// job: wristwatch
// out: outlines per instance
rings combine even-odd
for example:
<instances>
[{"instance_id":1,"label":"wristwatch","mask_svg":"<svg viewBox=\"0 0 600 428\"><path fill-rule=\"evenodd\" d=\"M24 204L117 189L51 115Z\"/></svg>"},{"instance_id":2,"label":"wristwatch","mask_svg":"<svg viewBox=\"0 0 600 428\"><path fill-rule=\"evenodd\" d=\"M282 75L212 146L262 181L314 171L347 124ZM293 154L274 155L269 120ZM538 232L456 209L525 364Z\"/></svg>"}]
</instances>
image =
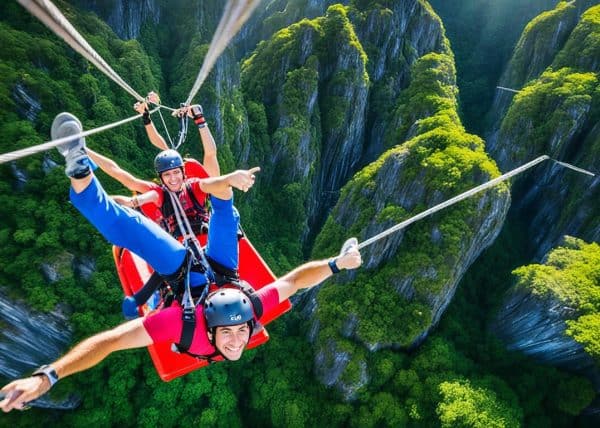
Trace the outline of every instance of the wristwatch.
<instances>
[{"instance_id":1,"label":"wristwatch","mask_svg":"<svg viewBox=\"0 0 600 428\"><path fill-rule=\"evenodd\" d=\"M53 367L49 365L43 365L32 373L32 376L46 376L48 379L50 383L50 387L52 387L59 379L58 375Z\"/></svg>"},{"instance_id":2,"label":"wristwatch","mask_svg":"<svg viewBox=\"0 0 600 428\"><path fill-rule=\"evenodd\" d=\"M334 259L330 259L328 263L329 266L333 274L336 274L340 272L340 270L336 263L336 260Z\"/></svg>"}]
</instances>

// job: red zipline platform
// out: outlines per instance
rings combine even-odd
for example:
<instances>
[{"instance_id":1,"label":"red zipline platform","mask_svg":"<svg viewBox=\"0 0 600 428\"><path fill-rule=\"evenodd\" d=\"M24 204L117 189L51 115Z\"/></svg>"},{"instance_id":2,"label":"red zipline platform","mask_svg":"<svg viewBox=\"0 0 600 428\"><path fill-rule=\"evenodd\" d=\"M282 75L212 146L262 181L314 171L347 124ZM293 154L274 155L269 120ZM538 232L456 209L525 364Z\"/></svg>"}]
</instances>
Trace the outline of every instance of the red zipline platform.
<instances>
[{"instance_id":1,"label":"red zipline platform","mask_svg":"<svg viewBox=\"0 0 600 428\"><path fill-rule=\"evenodd\" d=\"M180 354L172 351L170 343L151 344L148 349L156 369L162 380L168 381L210 364L205 360L201 360L185 354ZM153 272L151 268L143 259L126 249L114 246L113 255L125 296L130 296L140 290ZM239 241L239 275L257 290L277 279L267 265L246 237L242 237ZM286 312L291 308L291 303L287 299L261 317L261 323L263 327ZM201 164L196 161L187 159L185 163L186 177L208 177ZM254 348L266 342L269 338L266 328L262 328L255 332L247 345L247 349ZM139 308L142 317L152 311L157 303L158 298L151 298L148 303ZM156 211L156 207L143 206L142 209L151 219ZM198 239L203 246L206 242L206 235L198 235Z\"/></svg>"}]
</instances>

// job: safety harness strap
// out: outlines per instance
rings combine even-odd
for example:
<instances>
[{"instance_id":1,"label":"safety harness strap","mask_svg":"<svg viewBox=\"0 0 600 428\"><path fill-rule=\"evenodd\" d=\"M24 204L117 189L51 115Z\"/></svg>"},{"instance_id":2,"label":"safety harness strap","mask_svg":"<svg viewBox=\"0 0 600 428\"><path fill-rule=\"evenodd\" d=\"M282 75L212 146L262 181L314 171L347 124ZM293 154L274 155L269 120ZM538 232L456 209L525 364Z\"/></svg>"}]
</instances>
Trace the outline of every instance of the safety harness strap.
<instances>
[{"instance_id":1,"label":"safety harness strap","mask_svg":"<svg viewBox=\"0 0 600 428\"><path fill-rule=\"evenodd\" d=\"M164 282L165 278L156 272L153 272L148 281L144 284L142 288L136 292L133 296L135 300L137 306L140 306L147 302L154 292L158 290L161 285Z\"/></svg>"},{"instance_id":2,"label":"safety harness strap","mask_svg":"<svg viewBox=\"0 0 600 428\"><path fill-rule=\"evenodd\" d=\"M192 343L196 325L195 306L187 306L183 308L182 317L183 324L182 331L179 343L175 344L179 352L187 352L189 349Z\"/></svg>"},{"instance_id":3,"label":"safety harness strap","mask_svg":"<svg viewBox=\"0 0 600 428\"><path fill-rule=\"evenodd\" d=\"M195 212L191 227L194 234L202 234L208 232L208 225L206 221L206 210L204 205L200 203L194 193L190 183L186 181L185 187L192 203ZM163 197L163 203L160 209L163 219L163 228L167 229L175 238L185 235L184 225L176 221L175 227L171 231L171 218L175 216L175 208L171 199L171 197ZM165 196L171 192L163 185L161 188Z\"/></svg>"},{"instance_id":4,"label":"safety harness strap","mask_svg":"<svg viewBox=\"0 0 600 428\"><path fill-rule=\"evenodd\" d=\"M196 359L206 361L211 364L217 362L214 358L218 356L222 356L222 354L218 351L216 351L209 355L201 355L192 353L188 351L180 351L179 349L175 349L177 345L173 343L172 350L175 352L186 354Z\"/></svg>"}]
</instances>

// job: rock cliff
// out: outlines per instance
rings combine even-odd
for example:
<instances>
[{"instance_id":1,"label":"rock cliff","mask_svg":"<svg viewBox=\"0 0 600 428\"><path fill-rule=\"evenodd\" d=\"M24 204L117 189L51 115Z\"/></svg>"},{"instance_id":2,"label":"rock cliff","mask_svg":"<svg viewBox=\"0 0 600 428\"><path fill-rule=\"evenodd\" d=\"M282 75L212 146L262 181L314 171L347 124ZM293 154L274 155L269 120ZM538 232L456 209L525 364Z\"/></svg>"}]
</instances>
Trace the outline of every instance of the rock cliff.
<instances>
[{"instance_id":1,"label":"rock cliff","mask_svg":"<svg viewBox=\"0 0 600 428\"><path fill-rule=\"evenodd\" d=\"M309 249L328 212L338 199L340 187L363 165L379 156L387 148L383 138L395 128L397 119L392 112L401 90L407 86L410 67L422 55L435 50L447 51L441 23L424 1L391 2L388 8L372 6L362 8L335 6L330 7L324 17L301 21L283 29L261 44L244 63L242 69L242 85L249 117L254 124L264 123L265 127L250 129L251 150L259 164L276 166L265 167L266 191L271 193L276 189L289 193L293 189L303 202L301 217L293 228L300 233L291 239L299 240L304 251Z\"/></svg>"},{"instance_id":2,"label":"rock cliff","mask_svg":"<svg viewBox=\"0 0 600 428\"><path fill-rule=\"evenodd\" d=\"M155 0L112 0L108 1L88 0L77 0L76 3L83 7L96 13L104 20L121 39L135 39L140 35L141 29L144 23L149 19L154 25L159 23L161 11L159 2Z\"/></svg>"},{"instance_id":3,"label":"rock cliff","mask_svg":"<svg viewBox=\"0 0 600 428\"><path fill-rule=\"evenodd\" d=\"M524 82L534 77L514 98L498 129L491 134L488 143L490 152L504 172L543 154L548 154L556 159L574 163L596 173L600 168L598 153L598 106L600 102L598 90L598 44L596 40L600 32L600 6L591 7L579 17L577 4L561 4L555 10L533 21L517 48L507 74ZM558 242L562 235L569 234L593 241L600 237L600 226L596 220L599 213L598 179L579 175L554 165L546 165L532 172L522 181L517 183L515 200L517 212L528 213L532 244L538 259ZM554 50L544 43L543 49L530 40L531 34L545 34L547 40L550 33L557 35L556 40L561 39ZM570 24L576 21L573 31L566 31ZM550 66L540 74L550 61Z\"/></svg>"},{"instance_id":4,"label":"rock cliff","mask_svg":"<svg viewBox=\"0 0 600 428\"><path fill-rule=\"evenodd\" d=\"M358 389L370 378L367 354L386 348L412 348L419 344L438 321L454 295L458 283L467 268L483 250L493 242L503 223L510 201L506 187L501 186L362 249L364 268L360 273L353 272L341 275L333 284L328 283L310 296L314 301L306 307L312 319L311 338L315 341L317 374L324 383L337 386L348 399L354 398ZM455 77L452 57L442 53L429 53L418 59L413 66L409 85L400 95L398 106L393 113L398 123L399 133L390 133L386 144L393 147L355 175L343 189L338 201L316 241L314 253L322 256L335 254L344 238L355 236L362 241L415 214L498 174L496 167L483 150L483 142L479 137L465 133L456 114L456 96ZM347 287L341 294L340 287Z\"/></svg>"},{"instance_id":5,"label":"rock cliff","mask_svg":"<svg viewBox=\"0 0 600 428\"><path fill-rule=\"evenodd\" d=\"M542 362L589 375L595 380L596 388L600 388L598 341L598 329L593 320L599 320L597 292L600 286L600 247L597 243L587 244L575 238L566 237L560 247L555 248L547 255L545 263L522 267L514 271L517 277L516 285L509 289L491 327L510 350L518 350Z\"/></svg>"},{"instance_id":6,"label":"rock cliff","mask_svg":"<svg viewBox=\"0 0 600 428\"><path fill-rule=\"evenodd\" d=\"M12 379L29 373L40 366L56 359L62 354L71 342L71 331L65 315L59 311L49 314L33 313L20 302L12 301L0 289L0 323L2 330L0 337L0 375L8 379ZM80 403L80 399L74 396L60 402L54 401L50 395L43 397L36 401L36 407L65 410L76 408Z\"/></svg>"},{"instance_id":7,"label":"rock cliff","mask_svg":"<svg viewBox=\"0 0 600 428\"><path fill-rule=\"evenodd\" d=\"M552 62L557 53L562 49L567 39L577 23L581 12L581 7L576 6L573 2L560 2L555 8L541 14L529 22L517 44L511 59L499 82L499 86L516 89L520 89L529 81L539 76ZM487 138L488 146L492 147L496 140L496 133L501 121L514 97L514 93L498 90L495 95L491 110L488 114L493 128Z\"/></svg>"}]
</instances>

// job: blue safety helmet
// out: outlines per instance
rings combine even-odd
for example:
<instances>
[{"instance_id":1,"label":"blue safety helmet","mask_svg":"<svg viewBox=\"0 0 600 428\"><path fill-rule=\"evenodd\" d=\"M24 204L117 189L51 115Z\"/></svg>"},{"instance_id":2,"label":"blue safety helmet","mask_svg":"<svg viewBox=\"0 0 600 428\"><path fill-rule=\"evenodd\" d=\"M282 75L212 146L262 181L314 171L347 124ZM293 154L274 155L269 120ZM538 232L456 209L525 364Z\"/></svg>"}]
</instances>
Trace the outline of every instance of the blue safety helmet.
<instances>
[{"instance_id":1,"label":"blue safety helmet","mask_svg":"<svg viewBox=\"0 0 600 428\"><path fill-rule=\"evenodd\" d=\"M160 176L164 172L172 169L179 168L183 169L184 165L183 160L180 154L175 150L170 149L161 152L155 157L154 164L156 172Z\"/></svg>"},{"instance_id":2,"label":"blue safety helmet","mask_svg":"<svg viewBox=\"0 0 600 428\"><path fill-rule=\"evenodd\" d=\"M255 321L253 306L248 296L238 289L228 288L223 288L212 293L206 298L204 306L204 315L206 320L207 328L211 330L216 327L237 325L241 324L248 323L251 329L254 327Z\"/></svg>"}]
</instances>

